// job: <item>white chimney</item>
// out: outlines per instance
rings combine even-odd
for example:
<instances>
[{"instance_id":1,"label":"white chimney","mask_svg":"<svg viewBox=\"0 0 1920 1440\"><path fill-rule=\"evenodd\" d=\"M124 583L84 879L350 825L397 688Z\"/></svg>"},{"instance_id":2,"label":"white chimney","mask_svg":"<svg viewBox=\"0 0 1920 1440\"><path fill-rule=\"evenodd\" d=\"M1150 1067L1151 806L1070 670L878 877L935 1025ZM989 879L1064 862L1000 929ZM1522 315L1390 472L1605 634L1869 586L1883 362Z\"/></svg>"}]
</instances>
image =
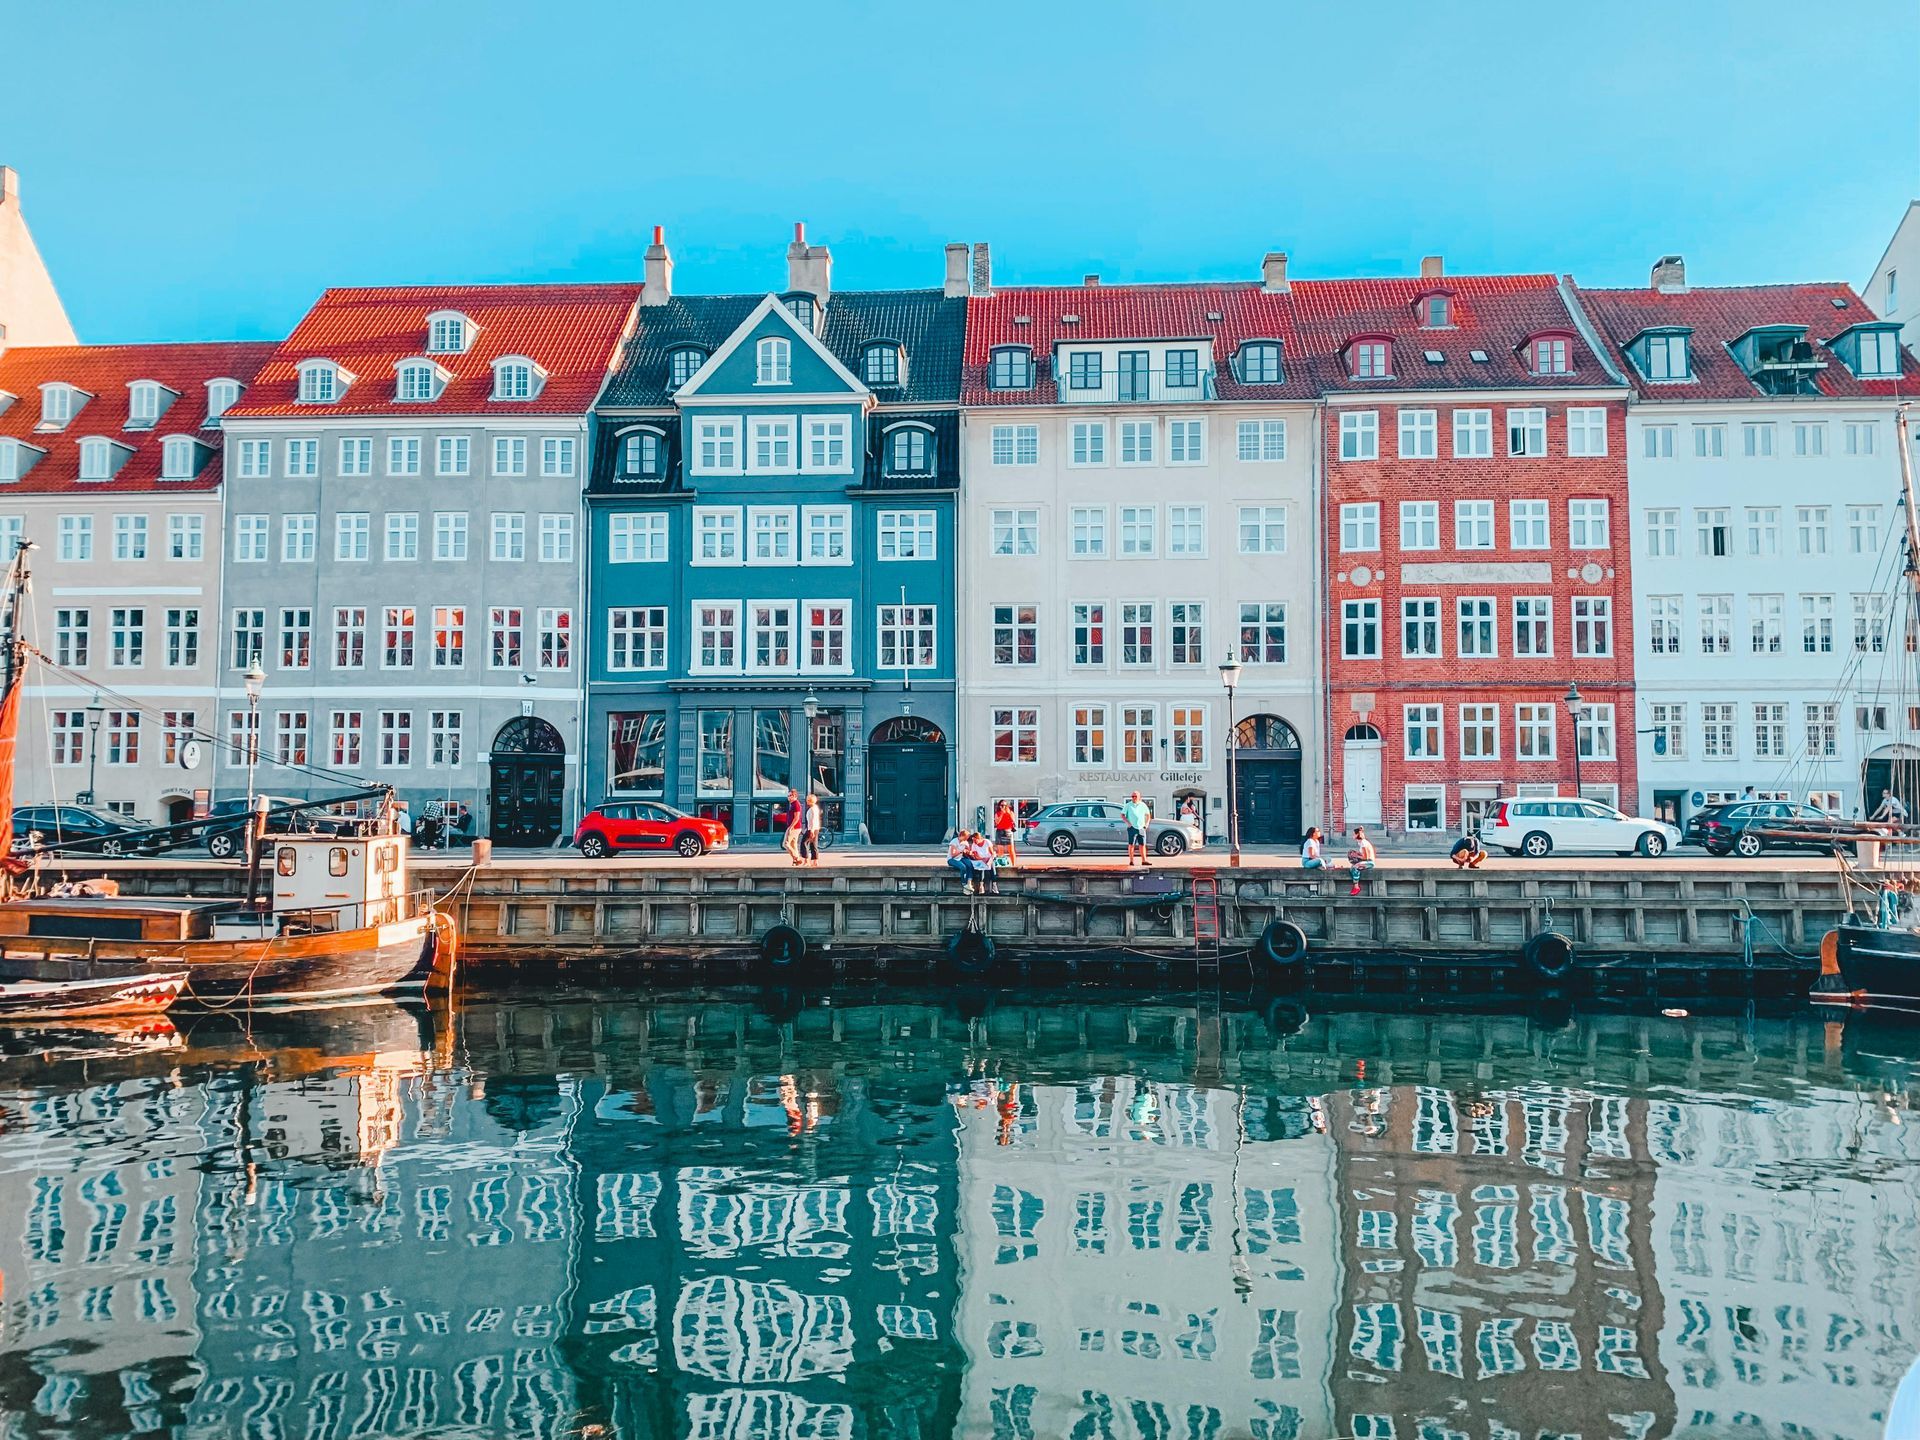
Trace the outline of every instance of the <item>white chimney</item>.
<instances>
[{"instance_id":1,"label":"white chimney","mask_svg":"<svg viewBox=\"0 0 1920 1440\"><path fill-rule=\"evenodd\" d=\"M1443 276L1444 272L1443 257L1436 255L1422 257L1420 268L1420 278L1438 278Z\"/></svg>"},{"instance_id":2,"label":"white chimney","mask_svg":"<svg viewBox=\"0 0 1920 1440\"><path fill-rule=\"evenodd\" d=\"M1687 289L1684 257L1677 255L1667 255L1659 258L1652 268L1650 284L1659 293L1684 293Z\"/></svg>"},{"instance_id":3,"label":"white chimney","mask_svg":"<svg viewBox=\"0 0 1920 1440\"><path fill-rule=\"evenodd\" d=\"M987 242L979 242L973 246L973 293L983 295L990 294L992 290L990 250Z\"/></svg>"},{"instance_id":4,"label":"white chimney","mask_svg":"<svg viewBox=\"0 0 1920 1440\"><path fill-rule=\"evenodd\" d=\"M1286 252L1267 252L1262 261L1262 289L1269 293L1287 293L1290 289L1288 277L1288 257Z\"/></svg>"},{"instance_id":5,"label":"white chimney","mask_svg":"<svg viewBox=\"0 0 1920 1440\"><path fill-rule=\"evenodd\" d=\"M795 222L794 237L787 250L788 270L788 291L811 294L818 303L824 304L830 291L831 256L827 246L809 246L805 241L804 222Z\"/></svg>"},{"instance_id":6,"label":"white chimney","mask_svg":"<svg viewBox=\"0 0 1920 1440\"><path fill-rule=\"evenodd\" d=\"M643 306L660 306L669 303L672 295L671 286L673 263L664 239L664 226L656 225L653 231L653 239L644 256L644 284L641 302Z\"/></svg>"},{"instance_id":7,"label":"white chimney","mask_svg":"<svg viewBox=\"0 0 1920 1440\"><path fill-rule=\"evenodd\" d=\"M945 270L943 293L948 298L965 296L968 292L969 246L964 242L955 242L945 245Z\"/></svg>"}]
</instances>

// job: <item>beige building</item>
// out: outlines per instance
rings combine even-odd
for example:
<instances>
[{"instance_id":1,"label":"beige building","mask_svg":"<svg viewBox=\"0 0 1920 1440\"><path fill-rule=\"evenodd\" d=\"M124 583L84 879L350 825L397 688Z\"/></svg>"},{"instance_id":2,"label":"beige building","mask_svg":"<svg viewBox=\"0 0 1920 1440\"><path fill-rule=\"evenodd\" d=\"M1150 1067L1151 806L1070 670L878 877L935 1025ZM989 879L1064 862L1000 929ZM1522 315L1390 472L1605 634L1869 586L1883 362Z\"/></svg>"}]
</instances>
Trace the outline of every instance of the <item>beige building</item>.
<instances>
[{"instance_id":1,"label":"beige building","mask_svg":"<svg viewBox=\"0 0 1920 1440\"><path fill-rule=\"evenodd\" d=\"M77 339L21 211L19 172L11 167L0 166L0 350L9 345L73 345Z\"/></svg>"}]
</instances>

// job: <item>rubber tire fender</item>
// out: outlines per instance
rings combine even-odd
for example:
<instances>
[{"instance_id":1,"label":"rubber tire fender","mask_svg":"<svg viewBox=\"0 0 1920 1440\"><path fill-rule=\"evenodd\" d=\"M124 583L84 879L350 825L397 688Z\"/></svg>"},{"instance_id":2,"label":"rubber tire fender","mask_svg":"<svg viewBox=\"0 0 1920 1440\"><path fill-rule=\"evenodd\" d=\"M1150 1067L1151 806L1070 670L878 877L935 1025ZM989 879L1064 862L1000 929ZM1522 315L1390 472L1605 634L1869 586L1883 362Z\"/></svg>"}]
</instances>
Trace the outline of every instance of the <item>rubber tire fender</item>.
<instances>
[{"instance_id":1,"label":"rubber tire fender","mask_svg":"<svg viewBox=\"0 0 1920 1440\"><path fill-rule=\"evenodd\" d=\"M992 965L996 949L993 938L970 924L967 928L949 937L945 946L947 956L954 969L965 975L983 975Z\"/></svg>"},{"instance_id":2,"label":"rubber tire fender","mask_svg":"<svg viewBox=\"0 0 1920 1440\"><path fill-rule=\"evenodd\" d=\"M1308 942L1303 930L1297 924L1284 919L1275 919L1266 926L1257 942L1257 950L1264 963L1271 969L1289 969L1299 964L1305 959L1308 949Z\"/></svg>"},{"instance_id":3,"label":"rubber tire fender","mask_svg":"<svg viewBox=\"0 0 1920 1440\"><path fill-rule=\"evenodd\" d=\"M1577 951L1573 939L1559 932L1541 931L1527 940L1522 951L1522 960L1536 978L1549 983L1557 983L1565 978L1573 966Z\"/></svg>"},{"instance_id":4,"label":"rubber tire fender","mask_svg":"<svg viewBox=\"0 0 1920 1440\"><path fill-rule=\"evenodd\" d=\"M774 970L788 970L798 965L807 953L807 940L795 927L781 922L769 928L759 940L759 954L765 964Z\"/></svg>"}]
</instances>

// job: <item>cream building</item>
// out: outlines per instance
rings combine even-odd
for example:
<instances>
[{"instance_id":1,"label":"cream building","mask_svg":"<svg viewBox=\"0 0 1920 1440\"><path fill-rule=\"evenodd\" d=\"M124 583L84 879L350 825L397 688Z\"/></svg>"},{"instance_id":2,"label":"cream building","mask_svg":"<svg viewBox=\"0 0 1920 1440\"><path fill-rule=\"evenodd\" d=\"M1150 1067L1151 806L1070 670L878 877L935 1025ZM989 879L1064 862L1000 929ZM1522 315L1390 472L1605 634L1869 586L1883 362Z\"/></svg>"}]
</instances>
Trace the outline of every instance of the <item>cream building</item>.
<instances>
[{"instance_id":1,"label":"cream building","mask_svg":"<svg viewBox=\"0 0 1920 1440\"><path fill-rule=\"evenodd\" d=\"M76 344L76 337L46 267L27 226L22 212L19 174L14 168L0 165L0 350L9 345L51 346Z\"/></svg>"}]
</instances>

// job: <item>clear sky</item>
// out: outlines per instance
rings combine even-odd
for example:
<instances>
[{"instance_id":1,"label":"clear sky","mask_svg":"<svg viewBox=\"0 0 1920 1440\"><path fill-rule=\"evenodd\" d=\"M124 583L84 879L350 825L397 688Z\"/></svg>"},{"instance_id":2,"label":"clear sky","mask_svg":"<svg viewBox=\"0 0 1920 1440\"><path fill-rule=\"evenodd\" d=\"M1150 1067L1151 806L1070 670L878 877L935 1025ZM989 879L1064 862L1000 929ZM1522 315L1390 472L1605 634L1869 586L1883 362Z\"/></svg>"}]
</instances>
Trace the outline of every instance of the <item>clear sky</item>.
<instances>
[{"instance_id":1,"label":"clear sky","mask_svg":"<svg viewBox=\"0 0 1920 1440\"><path fill-rule=\"evenodd\" d=\"M1413 273L1422 253L1444 253L1450 271L1564 270L1589 283L1640 283L1659 253L1684 252L1696 284L1866 277L1920 180L1920 4L1912 0L1677 0L1312 3L834 3L422 0L295 5L248 0L9 0L0 70L0 160L21 170L26 214L84 341L281 336L327 284L638 278L650 226L666 225L680 291L778 288L793 220L834 249L836 283L852 289L939 283L946 240L991 241L999 282L1255 277L1264 250L1288 249L1298 275Z\"/></svg>"}]
</instances>

